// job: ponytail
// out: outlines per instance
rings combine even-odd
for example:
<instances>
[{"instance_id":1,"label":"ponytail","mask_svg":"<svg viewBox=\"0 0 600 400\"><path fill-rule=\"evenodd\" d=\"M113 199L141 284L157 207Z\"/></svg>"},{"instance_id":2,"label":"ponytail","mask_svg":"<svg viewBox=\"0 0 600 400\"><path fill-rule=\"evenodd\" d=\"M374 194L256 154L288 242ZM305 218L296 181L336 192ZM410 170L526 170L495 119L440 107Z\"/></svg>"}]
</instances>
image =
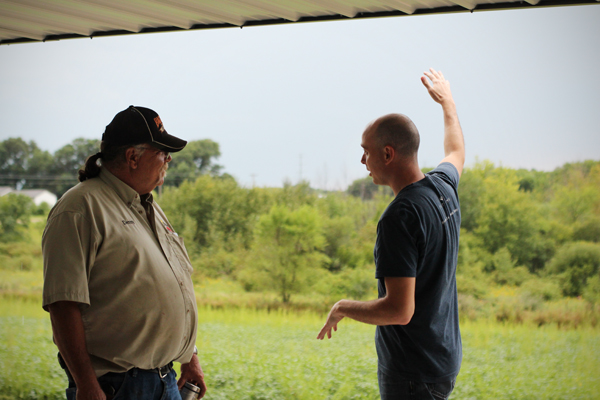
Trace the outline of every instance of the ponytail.
<instances>
[{"instance_id":1,"label":"ponytail","mask_svg":"<svg viewBox=\"0 0 600 400\"><path fill-rule=\"evenodd\" d=\"M97 162L103 155L101 152L95 154L90 156L86 160L84 167L78 171L79 176L78 177L80 183L88 179L96 177L100 174L101 169Z\"/></svg>"},{"instance_id":2,"label":"ponytail","mask_svg":"<svg viewBox=\"0 0 600 400\"><path fill-rule=\"evenodd\" d=\"M100 160L102 166L111 168L112 169L118 169L127 164L126 157L126 153L128 149L133 147L136 151L137 156L143 154L145 147L141 145L130 145L116 146L102 141L100 148L101 151L88 157L83 167L78 172L79 176L78 178L80 182L96 177L100 174L101 168L97 161Z\"/></svg>"}]
</instances>

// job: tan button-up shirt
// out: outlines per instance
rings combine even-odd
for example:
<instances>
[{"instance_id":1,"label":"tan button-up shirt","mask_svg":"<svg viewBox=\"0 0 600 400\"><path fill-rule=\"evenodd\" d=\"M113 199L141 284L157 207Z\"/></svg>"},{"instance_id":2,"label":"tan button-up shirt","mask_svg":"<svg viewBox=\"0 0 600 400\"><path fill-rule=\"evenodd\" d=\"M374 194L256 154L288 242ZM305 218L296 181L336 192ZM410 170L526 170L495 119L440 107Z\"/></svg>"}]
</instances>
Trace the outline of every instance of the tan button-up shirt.
<instances>
[{"instance_id":1,"label":"tan button-up shirt","mask_svg":"<svg viewBox=\"0 0 600 400\"><path fill-rule=\"evenodd\" d=\"M42 241L44 272L43 307L58 301L71 301L79 303L85 330L87 346L97 377L109 372L124 372L134 367L149 369L163 366L172 361L189 362L192 356L197 331L197 309L191 276L192 267L182 239L177 235L159 206L153 202L151 195L142 200L136 191L103 168L100 176L81 183L64 194L50 213ZM148 216L154 220L150 225L144 205L149 211Z\"/></svg>"}]
</instances>

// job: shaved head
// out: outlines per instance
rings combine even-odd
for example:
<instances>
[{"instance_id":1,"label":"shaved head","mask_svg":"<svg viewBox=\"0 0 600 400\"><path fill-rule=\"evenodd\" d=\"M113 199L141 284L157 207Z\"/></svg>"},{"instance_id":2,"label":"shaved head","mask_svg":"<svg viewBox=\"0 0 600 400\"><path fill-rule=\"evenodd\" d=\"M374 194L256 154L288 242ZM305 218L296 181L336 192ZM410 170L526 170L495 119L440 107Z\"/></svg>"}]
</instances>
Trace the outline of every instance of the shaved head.
<instances>
[{"instance_id":1,"label":"shaved head","mask_svg":"<svg viewBox=\"0 0 600 400\"><path fill-rule=\"evenodd\" d=\"M415 125L410 118L402 114L388 114L376 120L366 129L370 131L377 144L381 147L389 146L393 147L397 154L403 158L416 158L420 142L420 138L419 133Z\"/></svg>"}]
</instances>

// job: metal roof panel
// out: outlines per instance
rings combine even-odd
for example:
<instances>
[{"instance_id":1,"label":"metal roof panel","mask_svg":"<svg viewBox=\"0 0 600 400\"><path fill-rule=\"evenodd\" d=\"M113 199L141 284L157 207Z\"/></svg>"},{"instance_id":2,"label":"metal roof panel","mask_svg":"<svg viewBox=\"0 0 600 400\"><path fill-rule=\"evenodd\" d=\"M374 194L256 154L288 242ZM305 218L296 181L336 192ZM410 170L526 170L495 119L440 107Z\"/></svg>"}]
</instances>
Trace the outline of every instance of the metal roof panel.
<instances>
[{"instance_id":1,"label":"metal roof panel","mask_svg":"<svg viewBox=\"0 0 600 400\"><path fill-rule=\"evenodd\" d=\"M151 32L248 26L357 18L414 15L434 13L466 12L501 9L590 4L598 4L598 0L502 0L265 0L52 0L0 0L0 45L24 42Z\"/></svg>"}]
</instances>

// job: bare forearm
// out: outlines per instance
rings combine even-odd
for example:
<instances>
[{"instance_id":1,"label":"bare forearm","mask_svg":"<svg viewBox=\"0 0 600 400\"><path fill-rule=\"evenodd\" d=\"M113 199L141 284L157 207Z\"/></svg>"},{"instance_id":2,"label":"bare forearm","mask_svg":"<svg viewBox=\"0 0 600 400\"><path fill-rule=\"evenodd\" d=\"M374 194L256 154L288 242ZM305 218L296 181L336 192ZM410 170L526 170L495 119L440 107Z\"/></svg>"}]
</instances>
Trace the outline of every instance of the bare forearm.
<instances>
[{"instance_id":1,"label":"bare forearm","mask_svg":"<svg viewBox=\"0 0 600 400\"><path fill-rule=\"evenodd\" d=\"M398 306L385 297L377 300L366 301L340 300L335 306L339 315L353 319L357 321L369 324L381 326L388 325L406 325L410 320L414 310L411 310L410 307L402 305Z\"/></svg>"},{"instance_id":2,"label":"bare forearm","mask_svg":"<svg viewBox=\"0 0 600 400\"><path fill-rule=\"evenodd\" d=\"M465 150L463 134L459 121L449 82L445 79L442 73L431 69L429 72L425 72L421 80L424 85L427 89L433 100L442 106L444 117L444 147L445 157L441 162L451 162L457 169L459 176L461 175L465 160Z\"/></svg>"},{"instance_id":3,"label":"bare forearm","mask_svg":"<svg viewBox=\"0 0 600 400\"><path fill-rule=\"evenodd\" d=\"M463 135L456 109L456 105L452 99L447 99L442 103L442 107L444 116L444 148L445 156L447 156L454 153L464 158L465 148Z\"/></svg>"},{"instance_id":4,"label":"bare forearm","mask_svg":"<svg viewBox=\"0 0 600 400\"><path fill-rule=\"evenodd\" d=\"M54 338L60 352L68 367L79 390L94 389L100 389L87 349L85 339L85 334L81 314L77 303L71 302L58 302L49 306L50 313Z\"/></svg>"}]
</instances>

